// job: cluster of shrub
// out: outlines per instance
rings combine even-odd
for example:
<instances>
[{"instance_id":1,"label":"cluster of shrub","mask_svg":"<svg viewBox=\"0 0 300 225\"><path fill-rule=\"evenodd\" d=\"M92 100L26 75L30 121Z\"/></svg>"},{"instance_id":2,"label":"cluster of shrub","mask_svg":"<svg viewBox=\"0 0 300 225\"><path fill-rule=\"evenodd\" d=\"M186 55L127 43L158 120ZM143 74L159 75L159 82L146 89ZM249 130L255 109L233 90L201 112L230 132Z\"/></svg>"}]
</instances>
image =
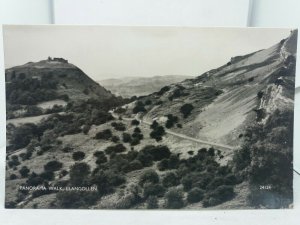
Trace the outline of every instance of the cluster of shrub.
<instances>
[{"instance_id":1,"label":"cluster of shrub","mask_svg":"<svg viewBox=\"0 0 300 225\"><path fill-rule=\"evenodd\" d=\"M141 101L137 101L135 104L135 106L132 110L133 113L136 114L140 112L145 112L147 111L145 107L145 104Z\"/></svg>"},{"instance_id":2,"label":"cluster of shrub","mask_svg":"<svg viewBox=\"0 0 300 225\"><path fill-rule=\"evenodd\" d=\"M198 154L188 159L180 159L178 155L172 154L167 146L160 145L156 146L150 145L146 146L140 151L131 150L126 153L126 147L120 144L119 145L111 146L102 151L97 151L93 154L96 158L97 168L91 172L89 166L84 163L77 163L72 166L70 170L70 178L69 185L96 185L99 192L91 194L91 196L81 194L77 192L57 193L58 207L71 208L87 207L93 204L104 195L115 192L116 187L125 188L125 173L153 166L156 161L158 169L163 171L172 170L160 175L152 169L145 170L139 178L138 185L130 188L130 193L116 202L115 208L131 208L139 204L146 204L146 207L151 209L161 207L173 209L181 208L189 204L202 201L204 207L214 206L230 199L234 196L233 188L237 181L229 166L220 166L215 160L216 155L213 147L208 150L204 148L198 151ZM159 197L164 199L164 204L159 206L158 201ZM187 192L186 196L183 192ZM179 187L182 185L183 189Z\"/></svg>"},{"instance_id":3,"label":"cluster of shrub","mask_svg":"<svg viewBox=\"0 0 300 225\"><path fill-rule=\"evenodd\" d=\"M168 114L167 117L168 118L165 124L165 127L169 129L170 128L171 128L176 124L177 124L177 128L178 126L180 129L181 125L176 123L178 123L178 117L176 116L171 115L173 114Z\"/></svg>"},{"instance_id":4,"label":"cluster of shrub","mask_svg":"<svg viewBox=\"0 0 300 225\"><path fill-rule=\"evenodd\" d=\"M56 92L58 82L51 79L51 75L47 75L41 76L41 79L34 78L28 77L24 74L20 74L17 76L12 76L12 79L6 85L6 99L8 103L13 104L30 105L34 105L40 102L58 99L68 100L68 96L64 95L58 95Z\"/></svg>"},{"instance_id":5,"label":"cluster of shrub","mask_svg":"<svg viewBox=\"0 0 300 225\"><path fill-rule=\"evenodd\" d=\"M125 131L126 129L125 123L124 125L122 122L112 122L111 125L116 131Z\"/></svg>"},{"instance_id":6,"label":"cluster of shrub","mask_svg":"<svg viewBox=\"0 0 300 225\"><path fill-rule=\"evenodd\" d=\"M26 179L25 183L20 185L35 186L43 185L46 188L46 190L35 190L31 191L27 190L23 190L19 189L18 192L17 199L14 201L6 202L6 206L10 208L15 208L17 204L18 203L22 201L30 194L32 198L35 198L44 195L52 193L54 193L54 191L48 189L47 187L49 187L49 182L54 180L54 179L57 174L60 178L67 175L69 173L65 170L59 170L62 168L63 164L56 160L52 160L54 161L50 161L44 165L44 171L39 174L38 174L33 171L31 172L29 168L27 166L23 166L19 169L19 173L21 177L22 178L26 178ZM19 177L15 174L13 172L10 176L11 181L12 180L16 179Z\"/></svg>"},{"instance_id":7,"label":"cluster of shrub","mask_svg":"<svg viewBox=\"0 0 300 225\"><path fill-rule=\"evenodd\" d=\"M158 142L162 140L162 136L165 135L165 131L163 126L159 125L159 124L155 119L152 124L151 123L150 128L153 130L150 132L150 136L153 140L154 139Z\"/></svg>"},{"instance_id":8,"label":"cluster of shrub","mask_svg":"<svg viewBox=\"0 0 300 225\"><path fill-rule=\"evenodd\" d=\"M185 87L178 85L177 86L177 87L168 98L171 102L172 101L177 98L183 97L184 96L188 96L189 94L188 92L184 91L185 89Z\"/></svg>"},{"instance_id":9,"label":"cluster of shrub","mask_svg":"<svg viewBox=\"0 0 300 225\"><path fill-rule=\"evenodd\" d=\"M233 161L236 174L242 179L250 181L250 189L249 202L255 207L259 207L263 206L269 208L277 208L288 207L293 201L293 117L293 111L286 109L281 111L277 109L267 120L265 125L257 123L247 128L245 134L243 134L244 142L243 146L234 154ZM269 186L271 190L260 189L259 186Z\"/></svg>"},{"instance_id":10,"label":"cluster of shrub","mask_svg":"<svg viewBox=\"0 0 300 225\"><path fill-rule=\"evenodd\" d=\"M81 132L88 133L89 129L92 124L99 125L114 119L108 111L113 108L117 106L122 105L128 101L120 98L111 97L110 99L104 100L89 99L85 101L69 102L66 107L66 113L60 114L55 113L38 123L39 124L27 123L17 127L13 126L8 126L8 135L10 139L11 146L9 147L13 150L26 147L32 139L40 140L46 131L52 131L53 136L51 137L55 140L57 137L66 135L79 133Z\"/></svg>"}]
</instances>

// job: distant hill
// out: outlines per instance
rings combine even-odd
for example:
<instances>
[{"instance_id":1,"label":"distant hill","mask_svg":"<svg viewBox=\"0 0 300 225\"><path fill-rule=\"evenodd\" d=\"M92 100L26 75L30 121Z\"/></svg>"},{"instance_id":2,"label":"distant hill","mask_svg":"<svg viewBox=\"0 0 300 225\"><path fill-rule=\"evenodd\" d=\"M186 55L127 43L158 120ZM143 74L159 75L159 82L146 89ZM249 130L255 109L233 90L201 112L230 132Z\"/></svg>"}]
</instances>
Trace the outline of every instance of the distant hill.
<instances>
[{"instance_id":1,"label":"distant hill","mask_svg":"<svg viewBox=\"0 0 300 225\"><path fill-rule=\"evenodd\" d=\"M171 75L164 76L142 77L127 77L116 79L108 79L99 81L99 83L114 94L118 96L126 97L147 95L151 93L155 92L159 90L164 86L169 85L173 83L177 83L189 78L193 78L191 76Z\"/></svg>"},{"instance_id":2,"label":"distant hill","mask_svg":"<svg viewBox=\"0 0 300 225\"><path fill-rule=\"evenodd\" d=\"M37 62L30 62L26 64L6 69L5 74L6 81L7 87L9 92L7 97L9 104L11 100L15 99L15 95L18 88L23 88L25 92L31 90L23 86L13 87L11 88L15 88L10 92L10 87L15 83L21 83L21 81L26 79L40 81L41 83L36 82L37 87L34 87L35 90L39 89L44 89L48 90L52 89L57 96L66 95L72 100L85 99L93 97L100 98L108 98L112 96L112 94L89 77L81 70L77 67L66 60L61 58L55 58L53 59L49 58L48 60L44 60ZM46 87L40 87L47 82L53 84L53 86ZM36 96L30 96L34 98ZM41 102L38 99L37 102ZM22 94L24 95L24 91Z\"/></svg>"},{"instance_id":3,"label":"distant hill","mask_svg":"<svg viewBox=\"0 0 300 225\"><path fill-rule=\"evenodd\" d=\"M41 115L52 112L40 106L45 106L49 109L54 108L53 112L58 112L62 110L62 106L64 106L70 101L86 100L92 98L99 100L106 100L115 96L90 78L81 70L66 60L61 58L48 59L37 62L30 62L23 65L10 68L5 70L6 90L7 119Z\"/></svg>"}]
</instances>

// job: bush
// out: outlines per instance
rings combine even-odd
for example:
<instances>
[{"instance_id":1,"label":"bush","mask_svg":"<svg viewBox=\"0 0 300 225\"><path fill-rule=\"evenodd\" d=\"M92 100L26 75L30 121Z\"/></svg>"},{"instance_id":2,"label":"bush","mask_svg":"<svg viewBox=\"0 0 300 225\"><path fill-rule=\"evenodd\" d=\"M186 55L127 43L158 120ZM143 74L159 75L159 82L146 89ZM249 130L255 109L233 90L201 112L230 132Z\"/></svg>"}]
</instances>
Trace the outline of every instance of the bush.
<instances>
[{"instance_id":1,"label":"bush","mask_svg":"<svg viewBox=\"0 0 300 225\"><path fill-rule=\"evenodd\" d=\"M212 181L208 184L207 189L210 190L214 190L218 187L224 184L224 179L221 177L214 177Z\"/></svg>"},{"instance_id":2,"label":"bush","mask_svg":"<svg viewBox=\"0 0 300 225\"><path fill-rule=\"evenodd\" d=\"M171 154L170 156L168 165L169 169L177 169L179 165L180 159L179 161L179 156L174 154Z\"/></svg>"},{"instance_id":3,"label":"bush","mask_svg":"<svg viewBox=\"0 0 300 225\"><path fill-rule=\"evenodd\" d=\"M72 165L70 169L70 180L71 184L76 185L84 185L87 181L89 177L88 177L90 173L90 167L88 164L84 163L77 163L73 165Z\"/></svg>"},{"instance_id":4,"label":"bush","mask_svg":"<svg viewBox=\"0 0 300 225\"><path fill-rule=\"evenodd\" d=\"M175 124L178 122L178 117L176 116L171 115L173 114L169 114L167 115L168 119L166 122L165 126L167 127L165 128L172 128L174 125Z\"/></svg>"},{"instance_id":5,"label":"bush","mask_svg":"<svg viewBox=\"0 0 300 225\"><path fill-rule=\"evenodd\" d=\"M130 143L132 140L131 135L127 133L123 133L122 136L123 142L126 143Z\"/></svg>"},{"instance_id":6,"label":"bush","mask_svg":"<svg viewBox=\"0 0 300 225\"><path fill-rule=\"evenodd\" d=\"M161 126L159 126L153 130L150 134L150 137L156 140L157 141L158 141L162 140L162 136L165 135L165 131L163 127Z\"/></svg>"},{"instance_id":7,"label":"bush","mask_svg":"<svg viewBox=\"0 0 300 225\"><path fill-rule=\"evenodd\" d=\"M141 123L137 120L135 119L131 121L131 125L137 126Z\"/></svg>"},{"instance_id":8,"label":"bush","mask_svg":"<svg viewBox=\"0 0 300 225\"><path fill-rule=\"evenodd\" d=\"M63 165L62 163L56 160L54 160L49 162L45 165L44 166L44 170L46 171L53 172L61 169Z\"/></svg>"},{"instance_id":9,"label":"bush","mask_svg":"<svg viewBox=\"0 0 300 225\"><path fill-rule=\"evenodd\" d=\"M106 154L102 151L96 151L92 154L96 157L100 157Z\"/></svg>"},{"instance_id":10,"label":"bush","mask_svg":"<svg viewBox=\"0 0 300 225\"><path fill-rule=\"evenodd\" d=\"M42 179L49 181L53 180L54 178L54 172L50 171L46 171L48 172L44 172L39 175Z\"/></svg>"},{"instance_id":11,"label":"bush","mask_svg":"<svg viewBox=\"0 0 300 225\"><path fill-rule=\"evenodd\" d=\"M169 173L167 173L162 180L162 182L163 186L169 188L167 187L177 186L180 182L179 178L178 177L175 173L171 172Z\"/></svg>"},{"instance_id":12,"label":"bush","mask_svg":"<svg viewBox=\"0 0 300 225\"><path fill-rule=\"evenodd\" d=\"M168 169L169 169L169 160L168 159L164 159L158 163L157 166L160 171L164 171Z\"/></svg>"},{"instance_id":13,"label":"bush","mask_svg":"<svg viewBox=\"0 0 300 225\"><path fill-rule=\"evenodd\" d=\"M77 151L72 154L72 158L76 161L79 161L84 159L85 155L85 153L81 151Z\"/></svg>"},{"instance_id":14,"label":"bush","mask_svg":"<svg viewBox=\"0 0 300 225\"><path fill-rule=\"evenodd\" d=\"M191 189L188 193L187 197L187 201L190 203L194 203L198 202L202 200L204 196L204 191L201 189L196 187L196 188Z\"/></svg>"},{"instance_id":15,"label":"bush","mask_svg":"<svg viewBox=\"0 0 300 225\"><path fill-rule=\"evenodd\" d=\"M165 190L163 186L159 184L147 183L145 183L144 186L144 198L148 198L149 196L153 196L162 197L164 194Z\"/></svg>"},{"instance_id":16,"label":"bush","mask_svg":"<svg viewBox=\"0 0 300 225\"><path fill-rule=\"evenodd\" d=\"M152 166L153 163L153 159L151 155L148 154L144 154L146 153L140 151L137 156L137 159L141 162L144 167Z\"/></svg>"},{"instance_id":17,"label":"bush","mask_svg":"<svg viewBox=\"0 0 300 225\"><path fill-rule=\"evenodd\" d=\"M190 189L194 187L198 187L202 189L206 189L207 185L211 182L214 176L214 175L210 173L197 172L193 172L191 173L187 173L181 180L181 182L183 186L185 191L189 191Z\"/></svg>"},{"instance_id":18,"label":"bush","mask_svg":"<svg viewBox=\"0 0 300 225\"><path fill-rule=\"evenodd\" d=\"M212 146L211 148L209 148L207 153L208 153L209 156L215 156L215 150Z\"/></svg>"},{"instance_id":19,"label":"bush","mask_svg":"<svg viewBox=\"0 0 300 225\"><path fill-rule=\"evenodd\" d=\"M193 177L190 175L188 174L182 178L181 181L182 184L185 191L189 191L192 187L193 183Z\"/></svg>"},{"instance_id":20,"label":"bush","mask_svg":"<svg viewBox=\"0 0 300 225\"><path fill-rule=\"evenodd\" d=\"M132 134L132 138L136 139L141 140L144 138L143 134L136 132L135 132Z\"/></svg>"},{"instance_id":21,"label":"bush","mask_svg":"<svg viewBox=\"0 0 300 225\"><path fill-rule=\"evenodd\" d=\"M131 146L135 146L139 144L140 144L140 139L138 138L133 138L130 143Z\"/></svg>"},{"instance_id":22,"label":"bush","mask_svg":"<svg viewBox=\"0 0 300 225\"><path fill-rule=\"evenodd\" d=\"M12 154L11 159L12 160L8 161L8 165L10 168L20 165L19 159L17 155L13 155Z\"/></svg>"},{"instance_id":23,"label":"bush","mask_svg":"<svg viewBox=\"0 0 300 225\"><path fill-rule=\"evenodd\" d=\"M126 147L122 144L116 144L118 145L110 146L108 147L104 150L106 154L119 153L126 151Z\"/></svg>"},{"instance_id":24,"label":"bush","mask_svg":"<svg viewBox=\"0 0 300 225\"><path fill-rule=\"evenodd\" d=\"M59 177L61 178L65 176L69 173L67 170L62 170L61 172L60 170Z\"/></svg>"},{"instance_id":25,"label":"bush","mask_svg":"<svg viewBox=\"0 0 300 225\"><path fill-rule=\"evenodd\" d=\"M191 113L191 112L194 108L192 104L189 104L188 103L184 104L180 109L181 114L182 113L184 118L187 118Z\"/></svg>"},{"instance_id":26,"label":"bush","mask_svg":"<svg viewBox=\"0 0 300 225\"><path fill-rule=\"evenodd\" d=\"M141 133L141 131L139 127L137 127L134 129L134 133Z\"/></svg>"},{"instance_id":27,"label":"bush","mask_svg":"<svg viewBox=\"0 0 300 225\"><path fill-rule=\"evenodd\" d=\"M150 128L154 130L155 129L160 125L158 123L155 119L150 126Z\"/></svg>"},{"instance_id":28,"label":"bush","mask_svg":"<svg viewBox=\"0 0 300 225\"><path fill-rule=\"evenodd\" d=\"M139 183L142 187L145 183L150 183L154 184L159 182L159 177L157 173L153 170L147 170L149 171L145 171L140 177L139 179Z\"/></svg>"},{"instance_id":29,"label":"bush","mask_svg":"<svg viewBox=\"0 0 300 225\"><path fill-rule=\"evenodd\" d=\"M166 208L171 209L179 209L183 207L184 206L183 197L183 192L180 190L175 188L171 188L166 194L165 196L166 200Z\"/></svg>"},{"instance_id":30,"label":"bush","mask_svg":"<svg viewBox=\"0 0 300 225\"><path fill-rule=\"evenodd\" d=\"M32 150L31 152L28 148L26 151L26 153L22 153L18 156L20 156L22 160L23 161L30 159L30 158L32 155Z\"/></svg>"},{"instance_id":31,"label":"bush","mask_svg":"<svg viewBox=\"0 0 300 225\"><path fill-rule=\"evenodd\" d=\"M234 195L233 186L227 185L224 185L220 186L215 190L210 193L203 201L203 206L205 207L214 206L220 204L225 201L230 200Z\"/></svg>"},{"instance_id":32,"label":"bush","mask_svg":"<svg viewBox=\"0 0 300 225\"><path fill-rule=\"evenodd\" d=\"M97 139L109 140L112 136L112 133L110 129L105 129L105 130L98 132L94 138Z\"/></svg>"},{"instance_id":33,"label":"bush","mask_svg":"<svg viewBox=\"0 0 300 225\"><path fill-rule=\"evenodd\" d=\"M92 183L97 185L98 191L98 192L100 195L101 196L108 193L112 192L114 189L114 187L118 186L126 182L125 177L120 174L116 174L115 171L109 170L99 170L93 175L92 179Z\"/></svg>"},{"instance_id":34,"label":"bush","mask_svg":"<svg viewBox=\"0 0 300 225\"><path fill-rule=\"evenodd\" d=\"M161 96L162 95L171 89L170 88L169 86L164 86L166 87L161 88L159 92L157 92L157 95Z\"/></svg>"},{"instance_id":35,"label":"bush","mask_svg":"<svg viewBox=\"0 0 300 225\"><path fill-rule=\"evenodd\" d=\"M111 141L115 143L119 142L120 138L117 136L112 136L111 140L113 140Z\"/></svg>"},{"instance_id":36,"label":"bush","mask_svg":"<svg viewBox=\"0 0 300 225\"><path fill-rule=\"evenodd\" d=\"M139 170L143 168L143 164L138 160L134 160L128 164L128 167L127 167L125 172L131 172L129 171Z\"/></svg>"},{"instance_id":37,"label":"bush","mask_svg":"<svg viewBox=\"0 0 300 225\"><path fill-rule=\"evenodd\" d=\"M224 184L227 185L234 185L238 183L238 181L235 175L230 173L231 174L226 175L224 179Z\"/></svg>"},{"instance_id":38,"label":"bush","mask_svg":"<svg viewBox=\"0 0 300 225\"><path fill-rule=\"evenodd\" d=\"M14 180L18 178L17 177L15 174L11 174L10 176L10 180Z\"/></svg>"},{"instance_id":39,"label":"bush","mask_svg":"<svg viewBox=\"0 0 300 225\"><path fill-rule=\"evenodd\" d=\"M154 196L150 195L147 199L146 201L146 205L147 209L155 209L159 207L158 205L158 201L156 196Z\"/></svg>"},{"instance_id":40,"label":"bush","mask_svg":"<svg viewBox=\"0 0 300 225\"><path fill-rule=\"evenodd\" d=\"M146 110L144 106L143 102L139 101L137 101L135 107L133 109L133 113L136 114L140 112L146 112Z\"/></svg>"},{"instance_id":41,"label":"bush","mask_svg":"<svg viewBox=\"0 0 300 225\"><path fill-rule=\"evenodd\" d=\"M188 151L189 156L190 155L193 155L194 153L194 151Z\"/></svg>"},{"instance_id":42,"label":"bush","mask_svg":"<svg viewBox=\"0 0 300 225\"><path fill-rule=\"evenodd\" d=\"M59 208L68 209L87 208L89 206L95 204L98 199L98 193L92 192L85 192L73 191L70 191L66 192L58 192L56 196L56 197L58 201L58 206Z\"/></svg>"},{"instance_id":43,"label":"bush","mask_svg":"<svg viewBox=\"0 0 300 225\"><path fill-rule=\"evenodd\" d=\"M108 161L106 156L104 154L102 155L97 157L96 164L99 165L107 162Z\"/></svg>"},{"instance_id":44,"label":"bush","mask_svg":"<svg viewBox=\"0 0 300 225\"><path fill-rule=\"evenodd\" d=\"M169 158L171 154L171 153L168 147L163 145L156 146L152 145L146 145L141 151L147 154L151 155L154 161L159 161L165 158Z\"/></svg>"},{"instance_id":45,"label":"bush","mask_svg":"<svg viewBox=\"0 0 300 225\"><path fill-rule=\"evenodd\" d=\"M125 131L126 129L125 124L124 124L120 122L112 122L111 124L114 128L115 130L120 131Z\"/></svg>"},{"instance_id":46,"label":"bush","mask_svg":"<svg viewBox=\"0 0 300 225\"><path fill-rule=\"evenodd\" d=\"M16 127L10 138L11 139L10 141L12 145L13 150L15 150L26 147L30 142L33 138L42 136L36 125L32 123L27 123L17 127Z\"/></svg>"},{"instance_id":47,"label":"bush","mask_svg":"<svg viewBox=\"0 0 300 225\"><path fill-rule=\"evenodd\" d=\"M82 129L82 130L84 134L88 134L89 131L91 127L90 125L84 125Z\"/></svg>"}]
</instances>

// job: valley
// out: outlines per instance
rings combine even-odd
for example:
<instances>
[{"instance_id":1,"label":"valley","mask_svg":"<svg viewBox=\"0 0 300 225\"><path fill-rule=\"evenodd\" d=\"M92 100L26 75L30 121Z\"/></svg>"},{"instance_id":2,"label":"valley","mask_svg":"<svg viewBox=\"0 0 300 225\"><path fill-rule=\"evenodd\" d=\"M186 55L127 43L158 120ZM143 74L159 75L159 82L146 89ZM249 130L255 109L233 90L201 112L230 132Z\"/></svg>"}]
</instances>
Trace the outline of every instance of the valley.
<instances>
[{"instance_id":1,"label":"valley","mask_svg":"<svg viewBox=\"0 0 300 225\"><path fill-rule=\"evenodd\" d=\"M293 31L290 36L269 48L241 56L234 57L226 64L196 77L165 77L165 83L161 81L163 77L153 77L151 82L156 85L143 88L149 80L143 81L134 88L122 81L107 81L106 85L94 81L76 66L61 58L53 58L6 69L7 134L6 208L54 208L127 209L184 209L287 208L292 204L292 184L293 96L295 77L295 49L297 32ZM64 192L49 190L51 186L65 187L95 187L97 191L91 192L72 191ZM274 189L267 194L257 188L266 181ZM46 190L20 190L21 185L36 187L41 185ZM108 89L115 82L116 89ZM270 201L270 194L276 201ZM123 84L124 90L119 89Z\"/></svg>"}]
</instances>

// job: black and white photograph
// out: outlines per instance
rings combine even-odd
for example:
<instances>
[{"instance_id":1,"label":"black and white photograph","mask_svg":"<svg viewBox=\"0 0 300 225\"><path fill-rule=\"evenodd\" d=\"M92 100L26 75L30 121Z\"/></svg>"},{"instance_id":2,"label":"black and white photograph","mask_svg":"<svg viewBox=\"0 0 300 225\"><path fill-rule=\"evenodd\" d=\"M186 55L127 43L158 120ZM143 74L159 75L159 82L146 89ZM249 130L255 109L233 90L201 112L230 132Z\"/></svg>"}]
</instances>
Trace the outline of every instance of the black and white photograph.
<instances>
[{"instance_id":1,"label":"black and white photograph","mask_svg":"<svg viewBox=\"0 0 300 225\"><path fill-rule=\"evenodd\" d=\"M293 208L293 134L297 30L285 28L244 28L157 26L99 26L59 25L4 25L3 30L6 100L6 155L5 208L30 209L67 209L196 210L265 209Z\"/></svg>"}]
</instances>

